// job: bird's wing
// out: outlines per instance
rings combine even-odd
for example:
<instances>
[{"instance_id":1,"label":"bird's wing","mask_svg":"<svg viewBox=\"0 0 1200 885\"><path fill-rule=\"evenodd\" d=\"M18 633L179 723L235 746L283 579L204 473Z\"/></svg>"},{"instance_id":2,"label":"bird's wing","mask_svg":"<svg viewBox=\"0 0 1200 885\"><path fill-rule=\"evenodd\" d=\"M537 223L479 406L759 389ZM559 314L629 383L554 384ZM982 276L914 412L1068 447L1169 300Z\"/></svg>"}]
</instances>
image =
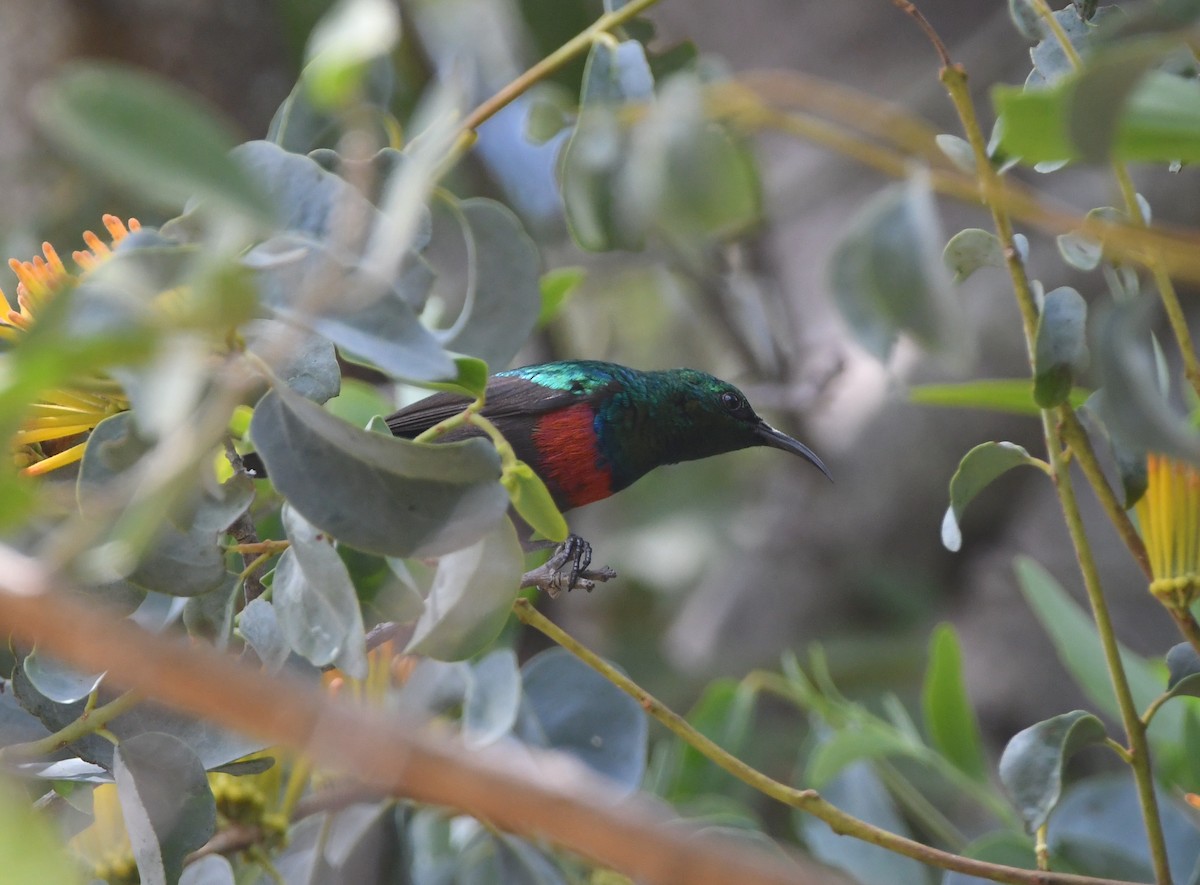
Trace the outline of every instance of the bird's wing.
<instances>
[{"instance_id":1,"label":"bird's wing","mask_svg":"<svg viewBox=\"0 0 1200 885\"><path fill-rule=\"evenodd\" d=\"M504 427L512 419L526 419L596 398L595 392L589 395L556 389L515 376L493 376L488 383L486 404L482 412L484 416ZM462 411L471 400L461 394L437 393L395 412L385 420L394 435L407 438L411 438Z\"/></svg>"}]
</instances>

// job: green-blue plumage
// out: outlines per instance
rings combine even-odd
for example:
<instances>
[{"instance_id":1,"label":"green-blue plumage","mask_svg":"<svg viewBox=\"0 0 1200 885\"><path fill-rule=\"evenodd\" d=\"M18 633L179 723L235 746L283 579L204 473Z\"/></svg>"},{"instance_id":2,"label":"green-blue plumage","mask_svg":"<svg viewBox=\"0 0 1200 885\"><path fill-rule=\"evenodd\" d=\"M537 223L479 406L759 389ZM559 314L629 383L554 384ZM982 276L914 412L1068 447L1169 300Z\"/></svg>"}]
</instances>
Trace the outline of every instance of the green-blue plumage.
<instances>
[{"instance_id":1,"label":"green-blue plumage","mask_svg":"<svg viewBox=\"0 0 1200 885\"><path fill-rule=\"evenodd\" d=\"M824 465L805 446L767 425L753 410L737 387L692 368L647 372L600 361L564 361L523 367L497 374L490 380L483 414L495 423L520 457L540 473L561 509L578 506L619 491L656 467L764 444L802 455L828 475ZM432 396L390 416L388 422L394 434L412 437L465 407L467 399L445 393ZM478 432L468 428L456 436Z\"/></svg>"}]
</instances>

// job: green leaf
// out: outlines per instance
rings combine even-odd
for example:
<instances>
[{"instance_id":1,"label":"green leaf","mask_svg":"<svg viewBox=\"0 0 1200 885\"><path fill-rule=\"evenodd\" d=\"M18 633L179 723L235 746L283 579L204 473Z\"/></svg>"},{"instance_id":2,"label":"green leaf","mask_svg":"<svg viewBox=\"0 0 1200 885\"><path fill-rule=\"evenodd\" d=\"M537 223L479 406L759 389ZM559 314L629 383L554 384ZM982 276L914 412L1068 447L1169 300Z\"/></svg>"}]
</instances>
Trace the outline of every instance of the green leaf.
<instances>
[{"instance_id":1,"label":"green leaf","mask_svg":"<svg viewBox=\"0 0 1200 885\"><path fill-rule=\"evenodd\" d=\"M69 668L54 659L41 654L36 647L26 656L22 665L26 676L42 695L56 703L65 704L72 703L86 697L98 687L105 674L83 674Z\"/></svg>"},{"instance_id":2,"label":"green leaf","mask_svg":"<svg viewBox=\"0 0 1200 885\"><path fill-rule=\"evenodd\" d=\"M268 127L267 139L288 151L298 154L305 154L318 148L336 148L342 133L342 120L335 109L331 112L316 105L310 97L312 91L308 83L309 70L305 67L290 93L277 110ZM395 72L391 57L381 56L369 62L366 71L357 84L357 100L381 115L386 114L395 90Z\"/></svg>"},{"instance_id":3,"label":"green leaf","mask_svg":"<svg viewBox=\"0 0 1200 885\"><path fill-rule=\"evenodd\" d=\"M5 780L0 785L0 857L4 858L4 879L16 885L27 883L55 883L59 885L81 885L83 879L78 864L69 856L48 817L34 808L23 790L15 788Z\"/></svg>"},{"instance_id":4,"label":"green leaf","mask_svg":"<svg viewBox=\"0 0 1200 885\"><path fill-rule=\"evenodd\" d=\"M905 331L925 347L936 351L950 348L955 306L944 267L939 259L942 237L933 201L926 184L916 179L886 188L862 207L830 260L830 283L837 305L858 342L879 359L886 361L899 334Z\"/></svg>"},{"instance_id":5,"label":"green leaf","mask_svg":"<svg viewBox=\"0 0 1200 885\"><path fill-rule=\"evenodd\" d=\"M489 442L478 438L455 443L421 444L356 429L284 387L268 393L258 404L251 425L251 434L274 485L305 519L352 547L368 552L401 557L438 555L473 543L494 527L508 506L508 496L499 482L499 459Z\"/></svg>"},{"instance_id":6,"label":"green leaf","mask_svg":"<svg viewBox=\"0 0 1200 885\"><path fill-rule=\"evenodd\" d=\"M560 158L559 175L564 209L570 232L578 245L590 251L637 250L644 246L644 232L633 213L619 202L620 178L628 150L629 134L616 109L624 102L645 102L652 98L654 83L642 44L629 39L615 46L606 41L595 41L589 54L584 73L580 115Z\"/></svg>"},{"instance_id":7,"label":"green leaf","mask_svg":"<svg viewBox=\"0 0 1200 885\"><path fill-rule=\"evenodd\" d=\"M392 376L417 381L440 381L456 377L456 365L433 334L421 324L413 308L397 289L382 286L376 278L342 262L322 247L301 239L281 235L253 248L244 259L248 267L255 271L261 302L279 318L308 328L330 340L355 360L369 364ZM338 298L312 300L314 280L321 281L321 291L338 291Z\"/></svg>"},{"instance_id":8,"label":"green leaf","mask_svg":"<svg viewBox=\"0 0 1200 885\"><path fill-rule=\"evenodd\" d=\"M228 859L219 854L211 854L203 857L184 868L183 873L179 881L179 885L236 885L233 868Z\"/></svg>"},{"instance_id":9,"label":"green leaf","mask_svg":"<svg viewBox=\"0 0 1200 885\"><path fill-rule=\"evenodd\" d=\"M115 751L113 772L124 819L133 847L141 882L147 885L164 885L178 881L186 855L205 844L216 829L216 808L203 766L189 747L174 736L158 733L147 733L121 742Z\"/></svg>"},{"instance_id":10,"label":"green leaf","mask_svg":"<svg viewBox=\"0 0 1200 885\"><path fill-rule=\"evenodd\" d=\"M297 337L294 330L285 329L282 323L272 320L255 320L241 326L247 350L267 362L275 376L301 395L319 404L326 402L341 392L341 371L333 343L325 337L313 334ZM278 348L271 348L270 341L288 340L289 346L280 353Z\"/></svg>"},{"instance_id":11,"label":"green leaf","mask_svg":"<svg viewBox=\"0 0 1200 885\"><path fill-rule=\"evenodd\" d=\"M556 542L563 542L569 533L569 527L541 478L527 464L518 461L513 468L506 471L502 477L502 482L508 492L513 507L525 522L544 538Z\"/></svg>"},{"instance_id":12,"label":"green leaf","mask_svg":"<svg viewBox=\"0 0 1200 885\"><path fill-rule=\"evenodd\" d=\"M960 170L973 176L976 172L976 165L974 151L969 142L959 136L943 133L935 136L935 142L944 155Z\"/></svg>"},{"instance_id":13,"label":"green leaf","mask_svg":"<svg viewBox=\"0 0 1200 885\"><path fill-rule=\"evenodd\" d=\"M1125 770L1091 776L1071 784L1056 807L1049 832L1050 856L1062 860L1063 868L1089 876L1146 882L1154 880L1153 865L1141 821L1141 806L1136 785L1130 772ZM1160 822L1169 864L1176 881L1194 881L1200 849L1190 809L1175 800L1175 791L1162 790L1158 799Z\"/></svg>"},{"instance_id":14,"label":"green leaf","mask_svg":"<svg viewBox=\"0 0 1200 885\"><path fill-rule=\"evenodd\" d=\"M921 405L943 407L980 409L1036 417L1041 411L1032 398L1032 384L1028 378L1015 379L991 379L949 384L919 385L908 390L908 401ZM1081 388L1076 388L1069 399L1074 408L1082 407L1090 393Z\"/></svg>"},{"instance_id":15,"label":"green leaf","mask_svg":"<svg viewBox=\"0 0 1200 885\"><path fill-rule=\"evenodd\" d=\"M539 747L566 752L631 794L640 786L645 770L648 730L647 717L638 703L563 648L552 648L533 657L522 668L524 698L517 733L525 741Z\"/></svg>"},{"instance_id":16,"label":"green leaf","mask_svg":"<svg viewBox=\"0 0 1200 885\"><path fill-rule=\"evenodd\" d=\"M345 108L362 94L374 60L388 56L399 41L401 30L401 20L399 8L386 0L338 0L314 26L306 52L306 63L302 81L315 107L322 110Z\"/></svg>"},{"instance_id":17,"label":"green leaf","mask_svg":"<svg viewBox=\"0 0 1200 885\"><path fill-rule=\"evenodd\" d=\"M1063 770L1066 760L1083 747L1103 743L1107 735L1103 723L1095 716L1085 711L1076 710L1038 723L1017 733L1007 744L999 762L999 776L1026 825L1027 830L1032 833L1044 824L1061 797Z\"/></svg>"},{"instance_id":18,"label":"green leaf","mask_svg":"<svg viewBox=\"0 0 1200 885\"><path fill-rule=\"evenodd\" d=\"M516 724L522 695L521 678L515 653L511 649L501 648L488 654L472 666L472 678L468 683L463 705L462 724L464 744L476 748L492 744L509 734Z\"/></svg>"},{"instance_id":19,"label":"green leaf","mask_svg":"<svg viewBox=\"0 0 1200 885\"><path fill-rule=\"evenodd\" d=\"M1200 159L1200 83L1163 72L1152 72L1141 80L1128 99L1109 148L1108 158L1120 161L1167 163L1176 160L1188 162ZM1025 91L1010 87L995 87L992 102L1007 121L1001 143L1004 150L1028 163L1058 160L1077 160L1084 156L1084 150L1075 142L1070 124L1077 77L1067 77L1052 89Z\"/></svg>"},{"instance_id":20,"label":"green leaf","mask_svg":"<svg viewBox=\"0 0 1200 885\"><path fill-rule=\"evenodd\" d=\"M497 637L510 616L512 605L518 594L523 568L523 553L511 521L503 518L486 534L471 546L440 557L423 613L418 620L406 651L445 661L463 660L477 654Z\"/></svg>"},{"instance_id":21,"label":"green leaf","mask_svg":"<svg viewBox=\"0 0 1200 885\"><path fill-rule=\"evenodd\" d=\"M539 278L540 258L535 245L514 213L501 204L487 199L475 198L461 202L460 210L465 222L464 235L469 238L470 278L471 286L461 315L452 328L438 335L446 349L471 355L497 367L507 366L533 330L541 305Z\"/></svg>"},{"instance_id":22,"label":"green leaf","mask_svg":"<svg viewBox=\"0 0 1200 885\"><path fill-rule=\"evenodd\" d=\"M925 868L913 859L899 856L881 847L846 838L835 833L824 822L797 810L793 815L795 826L811 854L820 861L844 871L861 883L887 883L891 885L929 885ZM856 817L890 832L906 836L911 832L883 784L868 764L858 763L845 769L840 776L822 789L823 798ZM834 742L841 740L838 735L826 735L823 741Z\"/></svg>"},{"instance_id":23,"label":"green leaf","mask_svg":"<svg viewBox=\"0 0 1200 885\"><path fill-rule=\"evenodd\" d=\"M218 537L249 505L254 493L252 481L244 477L234 477L214 494L203 491L193 496L188 511L165 519L142 517L131 531L143 532L141 537L126 536L113 539L108 545L120 559L115 565L121 573L132 567L126 580L137 587L176 596L195 596L212 591L226 582L225 557ZM92 432L79 470L77 490L81 511L111 520L105 499L121 491L130 482L126 474L151 447L138 435L133 413L122 412L105 419ZM149 502L150 507L160 506L155 502Z\"/></svg>"},{"instance_id":24,"label":"green leaf","mask_svg":"<svg viewBox=\"0 0 1200 885\"><path fill-rule=\"evenodd\" d=\"M997 831L983 836L969 843L960 853L966 857L991 863L1031 870L1036 868L1036 860L1033 842L1030 838L1011 831ZM941 885L986 885L989 880L956 872L948 872L941 881Z\"/></svg>"},{"instance_id":25,"label":"green leaf","mask_svg":"<svg viewBox=\"0 0 1200 885\"><path fill-rule=\"evenodd\" d=\"M1056 239L1056 243L1061 256L1067 264L1079 270L1086 271L1094 270L1101 262L1103 258L1103 248L1100 243L1079 233L1060 234Z\"/></svg>"},{"instance_id":26,"label":"green leaf","mask_svg":"<svg viewBox=\"0 0 1200 885\"><path fill-rule=\"evenodd\" d=\"M1019 466L1040 466L1040 462L1030 456L1024 448L1009 442L987 442L974 447L963 457L950 483L950 505L944 518L942 528L942 543L948 550L956 551L961 548L961 518L968 504L993 481L1008 471Z\"/></svg>"},{"instance_id":27,"label":"green leaf","mask_svg":"<svg viewBox=\"0 0 1200 885\"><path fill-rule=\"evenodd\" d=\"M333 664L355 679L365 679L367 669L363 622L356 592L345 565L327 538L286 505L282 512L282 520L291 545L282 555L276 567L272 589L272 602L281 631L292 649L319 667Z\"/></svg>"},{"instance_id":28,"label":"green leaf","mask_svg":"<svg viewBox=\"0 0 1200 885\"><path fill-rule=\"evenodd\" d=\"M1039 22L1040 40L1030 51L1035 73L1031 80L1039 86L1045 83L1054 83L1074 71L1074 64L1067 56L1057 36L1046 24ZM1065 7L1054 12L1053 17L1078 55L1087 54L1098 32L1097 25L1117 10L1109 6L1094 22L1088 22L1073 7Z\"/></svg>"},{"instance_id":29,"label":"green leaf","mask_svg":"<svg viewBox=\"0 0 1200 885\"><path fill-rule=\"evenodd\" d=\"M1074 80L1067 104L1067 135L1085 162L1098 163L1108 159L1129 98L1150 69L1160 63L1162 58L1177 47L1175 40L1138 40L1091 55L1086 65Z\"/></svg>"},{"instance_id":30,"label":"green leaf","mask_svg":"<svg viewBox=\"0 0 1200 885\"><path fill-rule=\"evenodd\" d=\"M729 678L721 678L710 683L687 717L689 723L704 735L738 758L743 754L751 731L755 702L755 694L746 683ZM729 794L734 784L733 778L689 745L683 747L669 797L673 804L707 794Z\"/></svg>"},{"instance_id":31,"label":"green leaf","mask_svg":"<svg viewBox=\"0 0 1200 885\"><path fill-rule=\"evenodd\" d=\"M264 224L272 220L271 206L256 183L227 154L236 142L230 127L188 94L165 81L135 70L111 64L75 64L44 88L33 105L43 128L54 140L96 170L133 189L156 204L175 208L191 196L200 196Z\"/></svg>"},{"instance_id":32,"label":"green leaf","mask_svg":"<svg viewBox=\"0 0 1200 885\"><path fill-rule=\"evenodd\" d=\"M1045 28L1040 16L1031 0L1008 0L1009 15L1019 33L1030 41L1037 41L1042 38Z\"/></svg>"},{"instance_id":33,"label":"green leaf","mask_svg":"<svg viewBox=\"0 0 1200 885\"><path fill-rule=\"evenodd\" d=\"M863 762L891 757L912 755L916 748L896 731L868 723L862 728L837 730L827 741L821 742L809 757L805 771L805 786L823 790L845 772Z\"/></svg>"},{"instance_id":34,"label":"green leaf","mask_svg":"<svg viewBox=\"0 0 1200 885\"><path fill-rule=\"evenodd\" d=\"M248 602L238 617L238 631L261 662L267 673L275 673L284 665L291 651L288 641L283 634L274 606L262 598L257 598Z\"/></svg>"},{"instance_id":35,"label":"green leaf","mask_svg":"<svg viewBox=\"0 0 1200 885\"><path fill-rule=\"evenodd\" d=\"M1035 561L1026 557L1016 557L1015 567L1021 590L1042 626L1050 636L1061 661L1092 703L1107 715L1118 717L1119 713L1099 638L1092 620L1066 593L1054 578ZM1122 646L1120 653L1137 709L1145 709L1163 690L1163 680L1157 668ZM1155 725L1163 734L1178 735L1181 727L1180 715L1171 709L1162 709L1156 718Z\"/></svg>"},{"instance_id":36,"label":"green leaf","mask_svg":"<svg viewBox=\"0 0 1200 885\"><path fill-rule=\"evenodd\" d=\"M943 252L943 263L954 275L954 282L961 283L971 276L976 270L986 267L1003 268L1005 264L1003 250L999 240L995 235L982 229L969 228L956 233L947 244Z\"/></svg>"},{"instance_id":37,"label":"green leaf","mask_svg":"<svg viewBox=\"0 0 1200 885\"><path fill-rule=\"evenodd\" d=\"M963 680L961 652L957 637L951 625L944 623L935 628L930 647L930 660L922 689L922 705L926 729L933 747L964 773L975 780L986 782L987 777L982 742L977 718L971 706Z\"/></svg>"},{"instance_id":38,"label":"green leaf","mask_svg":"<svg viewBox=\"0 0 1200 885\"><path fill-rule=\"evenodd\" d=\"M627 160L621 171L619 202L640 225L651 226L667 233L670 238L691 248L702 248L712 240L732 237L756 222L761 217L761 190L757 167L745 143L735 138L706 111L705 85L698 76L671 77L632 131Z\"/></svg>"},{"instance_id":39,"label":"green leaf","mask_svg":"<svg viewBox=\"0 0 1200 885\"><path fill-rule=\"evenodd\" d=\"M553 269L544 274L540 280L540 287L542 302L537 321L537 327L545 326L555 317L585 278L587 271L584 267L573 266Z\"/></svg>"},{"instance_id":40,"label":"green leaf","mask_svg":"<svg viewBox=\"0 0 1200 885\"><path fill-rule=\"evenodd\" d=\"M215 727L210 723L191 719L160 706L147 702L139 704L109 723L108 730L120 740L126 740L151 732L167 733L178 738L190 747L207 769L219 767L261 749L262 743ZM35 717L51 732L55 732L80 718L86 708L83 700L68 704L55 703L41 695L26 677L22 666L14 671L12 682L13 692L23 708ZM114 746L108 740L93 734L71 744L71 752L108 770L112 769ZM102 689L97 703L101 705L114 699L116 695Z\"/></svg>"},{"instance_id":41,"label":"green leaf","mask_svg":"<svg viewBox=\"0 0 1200 885\"><path fill-rule=\"evenodd\" d=\"M1059 287L1046 294L1037 327L1034 366L1034 400L1043 408L1055 407L1069 398L1075 376L1086 369L1088 361L1086 334L1087 304L1077 291L1069 287Z\"/></svg>"},{"instance_id":42,"label":"green leaf","mask_svg":"<svg viewBox=\"0 0 1200 885\"><path fill-rule=\"evenodd\" d=\"M1170 404L1160 386L1154 343L1149 333L1150 316L1144 299L1128 305L1118 305L1097 314L1094 341L1095 362L1103 393L1096 405L1096 411L1114 441L1129 452L1154 451L1193 461L1200 461L1200 435Z\"/></svg>"},{"instance_id":43,"label":"green leaf","mask_svg":"<svg viewBox=\"0 0 1200 885\"><path fill-rule=\"evenodd\" d=\"M1169 697L1187 696L1200 697L1200 657L1190 643L1185 642L1173 646L1166 655L1169 677L1167 685Z\"/></svg>"}]
</instances>

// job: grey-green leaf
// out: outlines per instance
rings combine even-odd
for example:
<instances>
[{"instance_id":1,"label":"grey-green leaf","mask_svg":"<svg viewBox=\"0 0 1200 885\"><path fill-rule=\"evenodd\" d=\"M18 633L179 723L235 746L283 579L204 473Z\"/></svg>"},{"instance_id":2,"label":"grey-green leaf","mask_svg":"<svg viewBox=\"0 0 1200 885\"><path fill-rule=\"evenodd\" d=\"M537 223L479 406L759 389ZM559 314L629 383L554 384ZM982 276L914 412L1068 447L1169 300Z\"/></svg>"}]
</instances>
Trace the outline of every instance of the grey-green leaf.
<instances>
[{"instance_id":1,"label":"grey-green leaf","mask_svg":"<svg viewBox=\"0 0 1200 885\"><path fill-rule=\"evenodd\" d=\"M956 551L961 548L961 537L960 522L967 505L988 485L997 478L1013 468L1024 465L1035 466L1041 464L1022 447L1008 442L987 442L974 447L964 456L950 482L950 504L942 524L942 543L948 550Z\"/></svg>"},{"instance_id":2,"label":"grey-green leaf","mask_svg":"<svg viewBox=\"0 0 1200 885\"><path fill-rule=\"evenodd\" d=\"M469 746L480 747L493 743L511 732L516 722L522 694L520 673L515 653L509 648L500 648L490 653L472 666L472 680L468 684L463 707L462 725L464 742Z\"/></svg>"},{"instance_id":3,"label":"grey-green leaf","mask_svg":"<svg viewBox=\"0 0 1200 885\"><path fill-rule=\"evenodd\" d=\"M438 555L472 544L495 525L507 508L508 496L499 482L499 457L486 440L474 439L455 443L419 444L357 429L284 387L268 393L257 405L250 431L273 483L304 518L348 545L368 552L401 557Z\"/></svg>"},{"instance_id":4,"label":"grey-green leaf","mask_svg":"<svg viewBox=\"0 0 1200 885\"><path fill-rule=\"evenodd\" d=\"M273 605L261 598L256 598L248 603L240 614L238 625L239 631L247 643L257 656L267 673L277 672L286 661L290 653L290 648L283 634Z\"/></svg>"},{"instance_id":5,"label":"grey-green leaf","mask_svg":"<svg viewBox=\"0 0 1200 885\"><path fill-rule=\"evenodd\" d=\"M1076 710L1038 723L1017 733L1006 746L999 764L999 776L1030 832L1035 831L1045 823L1062 794L1063 768L1067 759L1083 747L1104 742L1106 735L1104 725L1096 716L1085 711Z\"/></svg>"},{"instance_id":6,"label":"grey-green leaf","mask_svg":"<svg viewBox=\"0 0 1200 885\"><path fill-rule=\"evenodd\" d=\"M975 271L986 267L1003 268L1005 264L1003 249L998 238L990 232L975 228L961 230L951 238L943 252L943 263L954 274L954 282L961 283L971 276Z\"/></svg>"},{"instance_id":7,"label":"grey-green leaf","mask_svg":"<svg viewBox=\"0 0 1200 885\"><path fill-rule=\"evenodd\" d=\"M1200 657L1190 643L1185 642L1173 646L1166 655L1169 676L1167 688L1171 697L1185 696L1200 697Z\"/></svg>"},{"instance_id":8,"label":"grey-green leaf","mask_svg":"<svg viewBox=\"0 0 1200 885\"><path fill-rule=\"evenodd\" d=\"M830 285L841 313L860 344L881 360L886 360L899 333L906 332L924 346L935 351L951 349L957 307L950 292L949 279L939 258L943 241L931 195L923 182L917 179L886 188L862 207L830 260Z\"/></svg>"},{"instance_id":9,"label":"grey-green leaf","mask_svg":"<svg viewBox=\"0 0 1200 885\"><path fill-rule=\"evenodd\" d=\"M1114 440L1130 451L1154 451L1193 461L1200 461L1200 437L1189 423L1171 407L1160 388L1153 346L1148 332L1149 316L1143 299L1128 305L1118 305L1098 313L1094 324L1093 349L1096 367L1104 394L1098 405L1097 411Z\"/></svg>"},{"instance_id":10,"label":"grey-green leaf","mask_svg":"<svg viewBox=\"0 0 1200 885\"><path fill-rule=\"evenodd\" d=\"M215 832L216 818L215 804L203 766L189 747L177 738L163 733L146 733L119 743L114 756L114 775L124 819L130 836L142 883L146 885L165 885L178 882L186 855L204 844Z\"/></svg>"},{"instance_id":11,"label":"grey-green leaf","mask_svg":"<svg viewBox=\"0 0 1200 885\"><path fill-rule=\"evenodd\" d=\"M236 140L229 126L191 96L171 84L143 72L112 64L75 64L45 88L33 104L44 130L56 141L98 171L136 189L140 195L162 206L177 207L192 195L199 195L264 223L272 219L272 210L259 185L228 156Z\"/></svg>"},{"instance_id":12,"label":"grey-green leaf","mask_svg":"<svg viewBox=\"0 0 1200 885\"><path fill-rule=\"evenodd\" d=\"M1043 408L1052 408L1067 400L1077 375L1086 369L1089 359L1086 336L1087 305L1082 296L1072 287L1060 287L1046 293L1037 328L1034 367L1034 400Z\"/></svg>"},{"instance_id":13,"label":"grey-green leaf","mask_svg":"<svg viewBox=\"0 0 1200 885\"><path fill-rule=\"evenodd\" d=\"M365 679L367 670L363 621L355 589L345 565L330 542L290 507L284 506L282 518L291 545L280 558L272 586L272 600L281 631L292 649L319 667L334 664L355 679Z\"/></svg>"},{"instance_id":14,"label":"grey-green leaf","mask_svg":"<svg viewBox=\"0 0 1200 885\"><path fill-rule=\"evenodd\" d=\"M42 695L57 703L63 704L72 703L85 697L98 687L104 674L83 674L69 668L54 659L41 654L36 648L26 656L22 665L26 676Z\"/></svg>"},{"instance_id":15,"label":"grey-green leaf","mask_svg":"<svg viewBox=\"0 0 1200 885\"><path fill-rule=\"evenodd\" d=\"M510 519L503 519L473 545L441 557L425 606L406 651L448 661L465 659L479 652L499 634L509 616L518 592L523 568L523 553Z\"/></svg>"},{"instance_id":16,"label":"grey-green leaf","mask_svg":"<svg viewBox=\"0 0 1200 885\"><path fill-rule=\"evenodd\" d=\"M537 746L566 752L630 792L638 789L645 771L648 730L647 717L637 702L563 648L553 648L534 656L522 669L525 698L517 731L522 739Z\"/></svg>"},{"instance_id":17,"label":"grey-green leaf","mask_svg":"<svg viewBox=\"0 0 1200 885\"><path fill-rule=\"evenodd\" d=\"M460 208L473 249L473 266L469 275L473 285L462 315L452 328L440 336L446 349L476 357L497 368L507 366L533 330L541 308L540 259L535 245L514 213L501 204L488 199L476 198L463 201Z\"/></svg>"}]
</instances>

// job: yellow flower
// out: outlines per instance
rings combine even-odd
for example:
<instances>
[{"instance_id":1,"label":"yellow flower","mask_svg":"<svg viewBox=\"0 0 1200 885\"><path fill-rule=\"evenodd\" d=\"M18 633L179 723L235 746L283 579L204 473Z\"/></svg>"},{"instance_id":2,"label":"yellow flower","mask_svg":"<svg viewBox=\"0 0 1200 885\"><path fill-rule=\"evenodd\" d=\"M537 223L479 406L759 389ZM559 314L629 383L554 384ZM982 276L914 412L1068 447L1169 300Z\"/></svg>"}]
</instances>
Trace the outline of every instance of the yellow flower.
<instances>
[{"instance_id":1,"label":"yellow flower","mask_svg":"<svg viewBox=\"0 0 1200 885\"><path fill-rule=\"evenodd\" d=\"M129 408L128 400L119 386L107 376L97 374L75 380L71 387L46 390L29 409L12 442L15 463L26 475L40 475L75 462L82 457L86 442L83 437L105 418ZM11 302L0 289L0 305L8 303L8 310L0 310L0 341L15 343L36 321L38 310L55 294L76 283L80 277L111 254L110 246L90 230L82 234L87 249L74 252L73 258L80 271L77 275L69 271L51 244L43 243L43 254L25 262L11 259L8 264L17 277L16 299ZM114 246L141 226L136 219L129 219L127 225L115 216L105 215L102 220Z\"/></svg>"},{"instance_id":2,"label":"yellow flower","mask_svg":"<svg viewBox=\"0 0 1200 885\"><path fill-rule=\"evenodd\" d=\"M102 784L95 787L92 793L94 822L70 840L70 847L85 863L91 876L113 885L131 885L140 881L129 836L125 827L115 784Z\"/></svg>"},{"instance_id":3,"label":"yellow flower","mask_svg":"<svg viewBox=\"0 0 1200 885\"><path fill-rule=\"evenodd\" d=\"M1153 579L1150 585L1150 591L1165 602L1176 607L1186 607L1195 599L1200 586L1200 474L1194 466L1162 455L1152 454L1147 457L1148 483L1146 491L1136 505L1136 512L1149 557Z\"/></svg>"}]
</instances>

